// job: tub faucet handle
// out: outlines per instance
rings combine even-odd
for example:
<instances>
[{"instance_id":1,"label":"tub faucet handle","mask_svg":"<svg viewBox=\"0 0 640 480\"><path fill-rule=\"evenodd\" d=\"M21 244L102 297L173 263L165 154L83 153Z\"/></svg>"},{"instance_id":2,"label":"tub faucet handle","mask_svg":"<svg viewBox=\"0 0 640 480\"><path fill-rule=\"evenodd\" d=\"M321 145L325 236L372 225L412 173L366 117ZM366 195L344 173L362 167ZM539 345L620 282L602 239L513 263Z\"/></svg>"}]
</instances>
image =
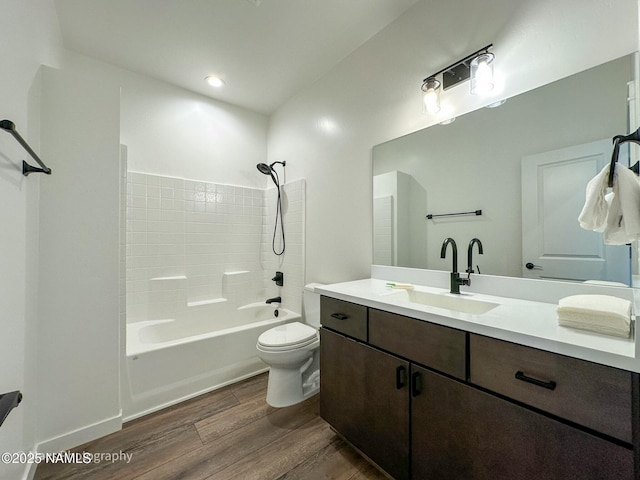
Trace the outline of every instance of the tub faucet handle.
<instances>
[{"instance_id":1,"label":"tub faucet handle","mask_svg":"<svg viewBox=\"0 0 640 480\"><path fill-rule=\"evenodd\" d=\"M277 271L276 270L275 275L272 279L276 284L278 286L283 286L283 272L279 271Z\"/></svg>"}]
</instances>

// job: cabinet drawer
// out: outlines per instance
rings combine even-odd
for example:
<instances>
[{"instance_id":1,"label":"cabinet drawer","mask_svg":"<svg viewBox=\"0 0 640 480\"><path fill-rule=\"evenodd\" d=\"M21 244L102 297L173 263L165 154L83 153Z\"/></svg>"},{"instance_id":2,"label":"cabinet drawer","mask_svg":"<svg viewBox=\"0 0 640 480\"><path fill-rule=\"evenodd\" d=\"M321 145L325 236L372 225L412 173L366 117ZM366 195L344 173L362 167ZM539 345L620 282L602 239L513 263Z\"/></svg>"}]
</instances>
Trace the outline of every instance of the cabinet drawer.
<instances>
[{"instance_id":1,"label":"cabinet drawer","mask_svg":"<svg viewBox=\"0 0 640 480\"><path fill-rule=\"evenodd\" d=\"M363 341L367 341L367 307L328 297L321 296L321 322L322 326L326 327Z\"/></svg>"},{"instance_id":2,"label":"cabinet drawer","mask_svg":"<svg viewBox=\"0 0 640 480\"><path fill-rule=\"evenodd\" d=\"M466 332L374 309L369 310L369 343L418 363L464 380L466 375Z\"/></svg>"},{"instance_id":3,"label":"cabinet drawer","mask_svg":"<svg viewBox=\"0 0 640 480\"><path fill-rule=\"evenodd\" d=\"M631 373L621 370L516 344L471 334L470 341L470 382L568 420L630 443L632 439L632 401Z\"/></svg>"}]
</instances>

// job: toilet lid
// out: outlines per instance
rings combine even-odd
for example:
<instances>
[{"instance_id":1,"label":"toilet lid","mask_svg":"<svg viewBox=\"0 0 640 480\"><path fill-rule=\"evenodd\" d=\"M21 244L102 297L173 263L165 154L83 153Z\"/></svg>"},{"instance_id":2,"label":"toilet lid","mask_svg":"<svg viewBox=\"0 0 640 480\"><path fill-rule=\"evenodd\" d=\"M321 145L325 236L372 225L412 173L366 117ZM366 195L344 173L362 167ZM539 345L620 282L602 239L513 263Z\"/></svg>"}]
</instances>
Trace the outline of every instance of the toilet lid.
<instances>
[{"instance_id":1,"label":"toilet lid","mask_svg":"<svg viewBox=\"0 0 640 480\"><path fill-rule=\"evenodd\" d=\"M284 347L297 345L303 343L307 343L312 340L317 336L317 331L313 328L299 322L294 322L277 326L263 333L259 336L258 343L263 346L268 347Z\"/></svg>"}]
</instances>

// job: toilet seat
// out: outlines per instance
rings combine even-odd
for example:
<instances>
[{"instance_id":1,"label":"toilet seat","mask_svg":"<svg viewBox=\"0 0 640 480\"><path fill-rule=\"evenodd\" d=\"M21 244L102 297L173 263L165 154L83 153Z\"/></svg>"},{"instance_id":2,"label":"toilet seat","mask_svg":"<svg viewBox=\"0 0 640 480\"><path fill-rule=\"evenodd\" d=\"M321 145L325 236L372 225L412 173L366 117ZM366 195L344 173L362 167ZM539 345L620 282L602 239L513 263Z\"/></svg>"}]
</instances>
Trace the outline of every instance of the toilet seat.
<instances>
[{"instance_id":1,"label":"toilet seat","mask_svg":"<svg viewBox=\"0 0 640 480\"><path fill-rule=\"evenodd\" d=\"M287 351L302 348L311 345L318 340L317 330L307 325L297 322L283 324L273 328L263 333L259 336L258 343L259 348L265 351Z\"/></svg>"}]
</instances>

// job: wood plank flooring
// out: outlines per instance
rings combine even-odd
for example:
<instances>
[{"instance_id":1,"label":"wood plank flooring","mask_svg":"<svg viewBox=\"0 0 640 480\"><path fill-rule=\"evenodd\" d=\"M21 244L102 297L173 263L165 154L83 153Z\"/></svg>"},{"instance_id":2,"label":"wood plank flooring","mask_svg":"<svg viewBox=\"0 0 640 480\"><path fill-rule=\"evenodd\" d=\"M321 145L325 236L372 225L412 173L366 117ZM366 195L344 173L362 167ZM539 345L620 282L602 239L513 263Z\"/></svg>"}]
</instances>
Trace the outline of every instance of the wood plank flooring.
<instances>
[{"instance_id":1,"label":"wood plank flooring","mask_svg":"<svg viewBox=\"0 0 640 480\"><path fill-rule=\"evenodd\" d=\"M282 409L275 409L265 404L267 375L263 374L124 424L123 430L78 447L73 452L109 453L116 454L122 452L132 455L130 463L124 461L92 463L42 463L37 468L35 480L107 479L166 480L313 480L318 479L341 480L383 480L387 477L374 468L347 444L337 436L319 416L318 395L298 405Z\"/></svg>"}]
</instances>

